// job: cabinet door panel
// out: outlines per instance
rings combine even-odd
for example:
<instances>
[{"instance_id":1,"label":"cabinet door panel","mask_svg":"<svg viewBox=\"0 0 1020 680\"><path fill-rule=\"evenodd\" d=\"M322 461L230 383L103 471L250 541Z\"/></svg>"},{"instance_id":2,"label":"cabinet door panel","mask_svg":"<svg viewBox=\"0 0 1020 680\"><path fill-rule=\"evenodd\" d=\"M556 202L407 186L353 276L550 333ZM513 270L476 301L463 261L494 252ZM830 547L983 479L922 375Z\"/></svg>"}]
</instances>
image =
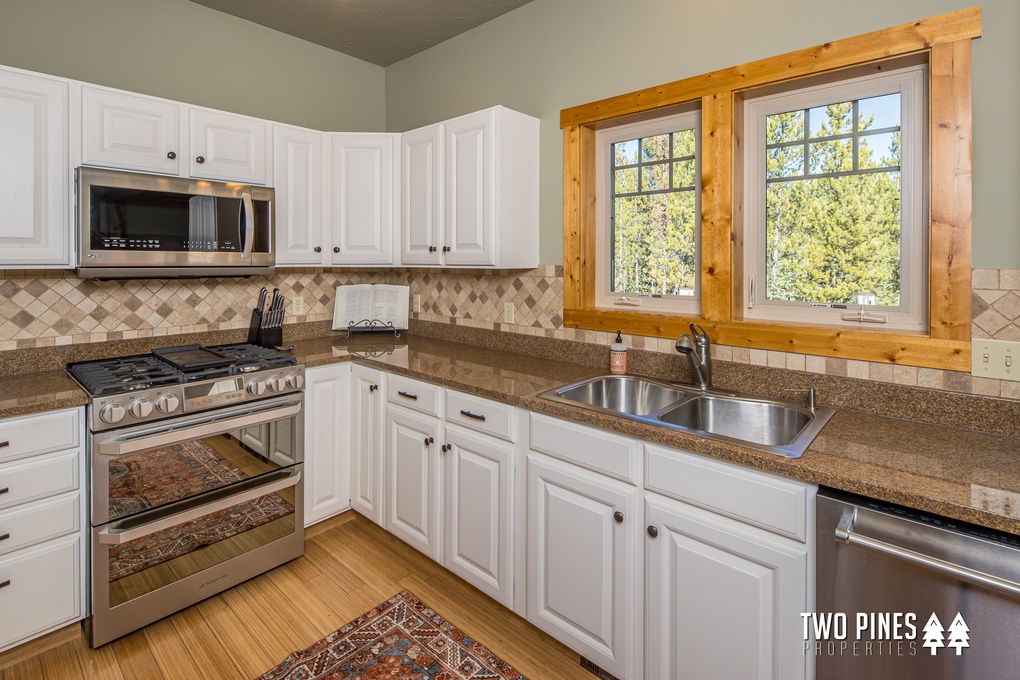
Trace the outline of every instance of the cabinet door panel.
<instances>
[{"instance_id":1,"label":"cabinet door panel","mask_svg":"<svg viewBox=\"0 0 1020 680\"><path fill-rule=\"evenodd\" d=\"M68 85L63 81L0 71L0 206L4 226L0 231L0 266L47 265L70 265L69 172L67 157L67 111Z\"/></svg>"},{"instance_id":2,"label":"cabinet door panel","mask_svg":"<svg viewBox=\"0 0 1020 680\"><path fill-rule=\"evenodd\" d=\"M175 103L86 86L82 88L83 127L82 132L82 159L84 164L178 175L180 162L179 125L180 107Z\"/></svg>"},{"instance_id":3,"label":"cabinet door panel","mask_svg":"<svg viewBox=\"0 0 1020 680\"><path fill-rule=\"evenodd\" d=\"M266 184L267 174L267 122L203 109L192 109L190 113L190 159L189 170L192 177L257 184Z\"/></svg>"},{"instance_id":4,"label":"cabinet door panel","mask_svg":"<svg viewBox=\"0 0 1020 680\"><path fill-rule=\"evenodd\" d=\"M321 265L324 261L322 207L322 134L314 131L277 125L274 129L274 178L275 194L276 260L278 265L291 264Z\"/></svg>"},{"instance_id":5,"label":"cabinet door panel","mask_svg":"<svg viewBox=\"0 0 1020 680\"><path fill-rule=\"evenodd\" d=\"M353 508L379 525L384 524L383 483L383 454L382 443L385 436L384 409L384 387L385 373L355 364L352 374L352 392L353 396L351 417L352 453L352 489L351 500Z\"/></svg>"},{"instance_id":6,"label":"cabinet door panel","mask_svg":"<svg viewBox=\"0 0 1020 680\"><path fill-rule=\"evenodd\" d=\"M647 522L658 529L658 537L647 539L647 588L649 629L646 633L646 677L650 679L693 680L708 677L785 680L804 677L806 668L799 635L800 615L806 605L807 548L684 504L650 498L647 502Z\"/></svg>"},{"instance_id":7,"label":"cabinet door panel","mask_svg":"<svg viewBox=\"0 0 1020 680\"><path fill-rule=\"evenodd\" d=\"M445 208L445 244L451 248L445 255L445 263L453 265L495 265L494 223L495 151L495 137L496 113L490 110L455 119L446 124L445 158L446 167Z\"/></svg>"},{"instance_id":8,"label":"cabinet door panel","mask_svg":"<svg viewBox=\"0 0 1020 680\"><path fill-rule=\"evenodd\" d=\"M630 647L628 636L632 631L635 573L630 555L633 546L631 525L637 527L634 509L636 489L530 456L528 460L529 531L528 536L528 620L565 644L614 674L624 677L628 674ZM625 523L618 523L613 516L618 511L622 513Z\"/></svg>"},{"instance_id":9,"label":"cabinet door panel","mask_svg":"<svg viewBox=\"0 0 1020 680\"><path fill-rule=\"evenodd\" d=\"M387 409L387 514L386 529L436 561L440 559L438 495L438 438L439 420L421 415L390 405Z\"/></svg>"},{"instance_id":10,"label":"cabinet door panel","mask_svg":"<svg viewBox=\"0 0 1020 680\"><path fill-rule=\"evenodd\" d=\"M444 441L450 448L443 456L445 469L444 522L445 544L443 565L501 603L509 605L510 589L510 560L509 551L510 507L513 449L511 445L447 424Z\"/></svg>"},{"instance_id":11,"label":"cabinet door panel","mask_svg":"<svg viewBox=\"0 0 1020 680\"><path fill-rule=\"evenodd\" d=\"M402 134L401 140L402 154L401 212L401 264L439 264L442 259L442 248L444 244L442 236L442 137L444 128L441 124Z\"/></svg>"},{"instance_id":12,"label":"cabinet door panel","mask_svg":"<svg viewBox=\"0 0 1020 680\"><path fill-rule=\"evenodd\" d=\"M339 513L350 507L350 441L349 437L350 429L346 424L350 408L350 364L342 364L310 369L306 372L305 405L305 526Z\"/></svg>"},{"instance_id":13,"label":"cabinet door panel","mask_svg":"<svg viewBox=\"0 0 1020 680\"><path fill-rule=\"evenodd\" d=\"M395 135L340 135L332 136L332 245L331 264L393 264L394 172L394 151Z\"/></svg>"}]
</instances>

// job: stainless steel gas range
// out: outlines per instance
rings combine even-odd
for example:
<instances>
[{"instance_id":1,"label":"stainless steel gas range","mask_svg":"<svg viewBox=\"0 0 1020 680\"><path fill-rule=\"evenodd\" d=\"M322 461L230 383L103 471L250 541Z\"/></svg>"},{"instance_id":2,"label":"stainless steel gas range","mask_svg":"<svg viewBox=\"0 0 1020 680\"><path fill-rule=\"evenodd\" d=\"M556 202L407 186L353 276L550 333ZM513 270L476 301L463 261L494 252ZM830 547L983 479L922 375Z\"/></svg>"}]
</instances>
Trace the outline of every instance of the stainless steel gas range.
<instances>
[{"instance_id":1,"label":"stainless steel gas range","mask_svg":"<svg viewBox=\"0 0 1020 680\"><path fill-rule=\"evenodd\" d=\"M303 369L290 354L243 343L205 348L195 345L155 350L152 354L70 364L68 371L91 396L87 412L91 499L90 644L97 647L303 554Z\"/></svg>"}]
</instances>

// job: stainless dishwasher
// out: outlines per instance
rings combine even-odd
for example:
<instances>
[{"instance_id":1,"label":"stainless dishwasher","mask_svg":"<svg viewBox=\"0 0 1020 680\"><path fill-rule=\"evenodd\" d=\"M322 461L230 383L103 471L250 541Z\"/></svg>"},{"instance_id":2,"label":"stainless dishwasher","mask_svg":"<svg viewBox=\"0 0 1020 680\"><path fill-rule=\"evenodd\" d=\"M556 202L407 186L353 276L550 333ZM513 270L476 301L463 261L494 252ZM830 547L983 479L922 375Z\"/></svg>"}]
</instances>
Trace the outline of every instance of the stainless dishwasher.
<instances>
[{"instance_id":1,"label":"stainless dishwasher","mask_svg":"<svg viewBox=\"0 0 1020 680\"><path fill-rule=\"evenodd\" d=\"M817 495L816 534L816 611L803 613L804 653L815 657L817 680L995 680L1020 677L1020 537L898 506L822 488Z\"/></svg>"}]
</instances>

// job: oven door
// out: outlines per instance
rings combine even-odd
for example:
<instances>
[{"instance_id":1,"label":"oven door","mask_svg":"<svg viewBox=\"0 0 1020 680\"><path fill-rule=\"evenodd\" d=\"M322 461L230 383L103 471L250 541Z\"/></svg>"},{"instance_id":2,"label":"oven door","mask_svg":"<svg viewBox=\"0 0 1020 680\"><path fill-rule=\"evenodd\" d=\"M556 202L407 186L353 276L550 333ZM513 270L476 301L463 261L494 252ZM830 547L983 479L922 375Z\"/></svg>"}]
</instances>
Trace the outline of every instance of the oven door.
<instances>
[{"instance_id":1,"label":"oven door","mask_svg":"<svg viewBox=\"0 0 1020 680\"><path fill-rule=\"evenodd\" d=\"M92 571L93 645L101 644L300 555L303 550L303 395L296 394L138 427L94 435L90 448L92 484Z\"/></svg>"}]
</instances>

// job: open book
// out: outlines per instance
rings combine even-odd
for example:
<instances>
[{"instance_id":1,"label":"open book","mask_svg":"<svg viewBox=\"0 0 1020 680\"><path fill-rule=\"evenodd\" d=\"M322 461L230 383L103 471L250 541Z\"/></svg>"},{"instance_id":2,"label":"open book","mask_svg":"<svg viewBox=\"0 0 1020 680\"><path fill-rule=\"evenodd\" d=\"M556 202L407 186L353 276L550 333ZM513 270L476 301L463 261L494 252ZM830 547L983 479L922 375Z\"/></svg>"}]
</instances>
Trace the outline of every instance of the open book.
<instances>
[{"instance_id":1,"label":"open book","mask_svg":"<svg viewBox=\"0 0 1020 680\"><path fill-rule=\"evenodd\" d=\"M409 304L409 286L378 284L343 285L336 288L336 292L332 330L346 330L351 327L360 328L379 328L391 324L394 329L406 330L408 326Z\"/></svg>"}]
</instances>

